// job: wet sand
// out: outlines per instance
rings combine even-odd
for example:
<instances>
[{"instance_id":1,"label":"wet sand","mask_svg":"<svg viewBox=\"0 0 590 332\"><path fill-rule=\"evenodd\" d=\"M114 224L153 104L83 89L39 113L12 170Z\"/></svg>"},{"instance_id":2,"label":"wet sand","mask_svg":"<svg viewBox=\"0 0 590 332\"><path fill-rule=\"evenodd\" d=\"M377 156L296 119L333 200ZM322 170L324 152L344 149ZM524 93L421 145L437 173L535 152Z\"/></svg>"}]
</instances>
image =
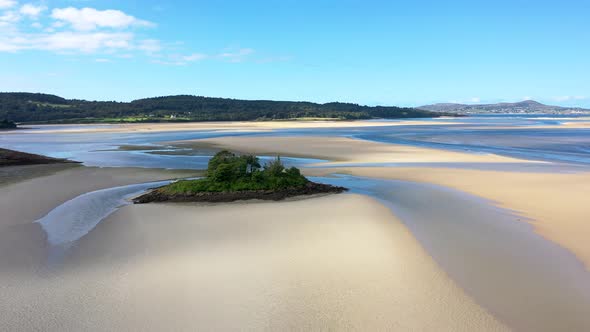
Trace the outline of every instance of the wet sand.
<instances>
[{"instance_id":1,"label":"wet sand","mask_svg":"<svg viewBox=\"0 0 590 332\"><path fill-rule=\"evenodd\" d=\"M590 243L586 240L590 232L590 204L585 203L590 195L590 173L567 174L535 172L536 173L445 168L371 167L338 167L338 162L352 162L363 163L378 162L385 163L400 162L429 163L434 162L479 163L483 165L503 162L543 164L542 162L535 162L488 154L472 154L391 144L387 144L334 137L223 137L219 138L183 142L182 145L196 148L213 146L219 148L255 153L307 156L332 160L337 162L321 164L327 168L305 168L304 173L312 175L326 175L336 172L361 176L431 183L450 187L488 199L507 209L516 211L529 219L534 226L536 232L570 250L590 268Z\"/></svg>"},{"instance_id":2,"label":"wet sand","mask_svg":"<svg viewBox=\"0 0 590 332\"><path fill-rule=\"evenodd\" d=\"M116 185L161 179L161 170L104 170L81 167L82 171L69 170L2 186L0 210L12 217L0 225L0 296L10 300L0 305L7 318L0 319L0 330L26 329L73 330L88 329L191 330L195 328L273 330L295 329L374 330L504 330L498 319L514 328L541 330L570 329L587 324L583 292L576 293L576 284L561 285L571 271L542 274L555 258L553 251L529 252L526 247L516 253L505 252L514 246L503 246L502 237L490 242L484 237L497 231L498 223L491 214L474 209L468 200L448 203L449 196L429 191L417 194L408 189L397 195L396 202L412 206L395 213L425 225L435 220L451 224L459 215L464 225L436 226L448 232L446 238L466 236L483 249L480 254L462 252L461 240L455 248L435 238L432 246L414 236L387 208L364 196L342 195L297 202L241 204L215 206L162 205L124 207L65 252L48 246L42 229L30 223L64 201L84 192ZM590 173L558 174L423 167L343 167L346 163L466 163L486 165L506 163L544 164L488 154L472 154L385 144L334 137L244 137L212 139L183 143L194 147L223 148L259 154L276 154L332 160L325 168L305 168L306 175L325 175L336 172L372 177L438 184L491 200L497 205L514 211L513 225L533 225L536 232L568 249L590 267L590 253L586 238L590 230L586 220L590 213L583 200L589 193ZM518 258L530 261L538 270L519 267ZM41 205L26 206L29 196ZM437 246L450 250L427 254ZM484 228L470 224L469 219L484 224ZM529 294L516 302L510 297ZM57 186L67 194L53 193ZM501 259L502 255L511 255L508 262ZM488 228L485 235L476 233Z\"/></svg>"},{"instance_id":3,"label":"wet sand","mask_svg":"<svg viewBox=\"0 0 590 332\"><path fill-rule=\"evenodd\" d=\"M531 223L534 227L534 231L546 238L566 248L575 254L586 266L590 271L590 244L587 240L590 233L590 205L586 203L590 195L590 173L563 174L559 173L534 173L442 168L404 168L356 167L348 168L330 169L329 172L339 172L377 178L394 179L436 184L453 188L490 200L499 206L514 211L523 216L522 221ZM328 170L309 170L315 173L326 173Z\"/></svg>"},{"instance_id":4,"label":"wet sand","mask_svg":"<svg viewBox=\"0 0 590 332\"><path fill-rule=\"evenodd\" d=\"M254 154L296 156L331 160L331 163L322 163L322 166L329 166L334 167L341 163L434 163L438 162L503 163L538 163L530 161L491 154L476 154L432 149L402 145L388 144L342 137L308 136L298 137L225 137L173 142L169 144L198 149L227 149Z\"/></svg>"},{"instance_id":5,"label":"wet sand","mask_svg":"<svg viewBox=\"0 0 590 332\"><path fill-rule=\"evenodd\" d=\"M267 131L280 129L334 128L368 127L389 126L403 126L438 125L456 125L460 122L441 121L411 120L398 119L401 121L301 121L282 121L218 122L169 123L147 123L129 124L95 125L43 125L35 126L36 129L29 132L34 133L118 133L157 132L176 131L217 130L225 130L234 132L241 131Z\"/></svg>"},{"instance_id":6,"label":"wet sand","mask_svg":"<svg viewBox=\"0 0 590 332\"><path fill-rule=\"evenodd\" d=\"M34 222L42 217L59 205L79 195L95 190L134 183L191 176L198 173L194 171L170 171L166 170L131 168L101 168L89 167L67 164L57 164L53 165L41 165L6 167L1 169L0 184L0 275L11 275L25 272L34 273L39 267L39 263L45 259L47 254L46 236L40 225Z\"/></svg>"},{"instance_id":7,"label":"wet sand","mask_svg":"<svg viewBox=\"0 0 590 332\"><path fill-rule=\"evenodd\" d=\"M76 244L58 263L47 264L37 272L3 276L0 330L135 330L150 331L173 330L347 330L500 331L508 330L471 299L447 277L402 224L393 216L388 208L365 196L344 194L299 201L274 203L240 203L212 206L180 205L152 205L128 206L119 210Z\"/></svg>"},{"instance_id":8,"label":"wet sand","mask_svg":"<svg viewBox=\"0 0 590 332\"><path fill-rule=\"evenodd\" d=\"M47 170L40 167L22 167L6 168L4 175L0 177L4 182L0 182L0 209L2 216L0 223L0 227L11 225L28 224L40 218L57 206L77 196L91 191L129 184L155 181L196 176L202 173L191 169L187 171L177 170L149 169L141 168L102 168L78 166L74 167L67 165L60 166L54 165L48 166ZM15 183L10 174L17 174L23 181Z\"/></svg>"}]
</instances>

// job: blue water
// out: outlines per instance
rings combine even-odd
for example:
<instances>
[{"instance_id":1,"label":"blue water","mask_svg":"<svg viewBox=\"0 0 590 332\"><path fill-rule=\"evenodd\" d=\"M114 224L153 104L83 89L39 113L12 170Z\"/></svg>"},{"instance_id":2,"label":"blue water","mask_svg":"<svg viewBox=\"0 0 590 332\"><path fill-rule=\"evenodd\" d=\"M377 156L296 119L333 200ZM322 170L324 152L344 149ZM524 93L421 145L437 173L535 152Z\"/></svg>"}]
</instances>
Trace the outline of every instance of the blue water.
<instances>
[{"instance_id":1,"label":"blue water","mask_svg":"<svg viewBox=\"0 0 590 332\"><path fill-rule=\"evenodd\" d=\"M584 166L590 166L590 129L571 129L559 128L560 118L554 115L517 116L513 115L495 115L450 119L431 119L432 125L420 125L309 129L286 129L267 132L250 132L212 131L212 130L146 133L101 133L33 134L37 129L8 134L0 134L0 147L80 161L89 166L124 166L182 168L204 168L211 152L184 156L175 156L156 154L160 150L170 149L164 142L227 136L287 136L300 135L352 137L365 140L451 150L473 153L491 153L518 158ZM123 145L145 145L153 147L153 151L112 151ZM288 161L296 165L305 164L306 160L295 159ZM555 128L534 128L535 125L555 124ZM70 126L52 126L51 129L70 129L76 127ZM446 125L436 125L440 122L453 123ZM575 117L569 117L567 121L572 122Z\"/></svg>"},{"instance_id":2,"label":"blue water","mask_svg":"<svg viewBox=\"0 0 590 332\"><path fill-rule=\"evenodd\" d=\"M68 245L78 240L87 234L103 220L122 206L130 204L128 199L145 191L150 188L154 188L168 184L171 181L161 181L148 183L130 185L99 190L81 195L62 204L54 209L44 217L36 221L40 224L46 233L48 243L53 246Z\"/></svg>"}]
</instances>

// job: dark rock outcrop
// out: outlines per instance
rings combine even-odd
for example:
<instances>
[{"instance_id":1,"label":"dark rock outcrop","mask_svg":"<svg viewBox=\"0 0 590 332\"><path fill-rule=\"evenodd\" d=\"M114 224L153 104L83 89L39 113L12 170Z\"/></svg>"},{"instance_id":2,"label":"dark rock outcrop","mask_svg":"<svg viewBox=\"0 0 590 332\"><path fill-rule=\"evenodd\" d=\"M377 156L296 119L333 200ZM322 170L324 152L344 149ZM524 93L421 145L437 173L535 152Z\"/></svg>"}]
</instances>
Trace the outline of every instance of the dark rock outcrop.
<instances>
[{"instance_id":1,"label":"dark rock outcrop","mask_svg":"<svg viewBox=\"0 0 590 332\"><path fill-rule=\"evenodd\" d=\"M305 186L275 190L244 191L228 192L203 192L184 194L167 194L164 190L157 188L132 200L136 204L142 204L155 202L231 202L241 200L247 200L256 199L277 201L292 197L320 194L339 193L347 191L347 188L311 182L308 182Z\"/></svg>"}]
</instances>

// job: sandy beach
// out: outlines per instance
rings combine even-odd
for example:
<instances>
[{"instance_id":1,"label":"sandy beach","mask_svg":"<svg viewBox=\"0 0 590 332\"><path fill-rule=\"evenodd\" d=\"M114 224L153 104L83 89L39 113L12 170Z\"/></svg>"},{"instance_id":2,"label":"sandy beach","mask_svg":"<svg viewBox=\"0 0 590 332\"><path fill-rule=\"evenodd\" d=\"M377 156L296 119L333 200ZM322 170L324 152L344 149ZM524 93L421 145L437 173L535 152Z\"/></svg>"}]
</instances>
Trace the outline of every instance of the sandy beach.
<instances>
[{"instance_id":1,"label":"sandy beach","mask_svg":"<svg viewBox=\"0 0 590 332\"><path fill-rule=\"evenodd\" d=\"M531 163L532 161L507 157L491 154L473 154L409 146L388 144L342 137L287 136L289 137L225 137L175 142L169 143L182 147L189 147L199 149L207 148L226 149L256 154L294 156L323 159L331 161L321 165L334 167L341 163L427 163L446 162L515 163Z\"/></svg>"},{"instance_id":2,"label":"sandy beach","mask_svg":"<svg viewBox=\"0 0 590 332\"><path fill-rule=\"evenodd\" d=\"M339 162L349 163L436 162L467 162L484 164L501 162L520 163L543 163L489 154L474 154L349 139L334 137L251 137L243 138L223 137L181 143L185 146L202 147L213 147L253 153L291 155L328 159L335 162L322 164L329 167L320 169L314 168L305 169L306 174L317 175L327 175L333 173L339 173L378 178L395 179L431 183L447 186L491 200L500 206L517 212L529 219L538 233L570 250L576 255L590 268L590 245L585 239L590 232L590 225L587 221L590 214L590 205L583 203L590 194L590 173L569 174L512 172L447 168L369 167L338 167Z\"/></svg>"},{"instance_id":3,"label":"sandy beach","mask_svg":"<svg viewBox=\"0 0 590 332\"><path fill-rule=\"evenodd\" d=\"M92 191L122 185L193 176L199 172L133 168L102 168L67 165L44 165L0 168L0 209L4 213L0 225L0 296L5 300L0 305L0 330L293 330L347 330L498 331L513 328L544 330L589 326L583 311L587 290L583 288L576 297L576 285L561 286L541 291L561 276L552 272L527 284L528 272L517 267L518 259L504 263L500 247L467 257L462 246L444 248L460 260L444 267L439 259L391 209L367 195L347 194L278 203L256 202L215 205L191 204L164 204L122 207L71 246L51 246L47 241L48 232L34 222L67 200ZM497 215L516 225L530 223L540 235L575 254L589 268L590 248L584 238L590 231L585 219L590 212L583 199L589 195L590 174L485 170L485 164L542 165L546 163L483 153L469 153L373 142L333 136L259 137L225 137L169 143L180 147L208 151L223 149L256 154L319 158L328 161L302 169L306 175L327 176L336 173L437 185L480 197L506 210ZM494 223L494 211L469 205L469 201L440 191L407 187L408 193L395 193L396 201L410 206L426 223L442 219L452 222L455 210L464 212L464 221ZM213 130L266 130L229 123L226 129L209 124ZM118 128L121 133L152 129L148 127ZM471 163L471 169L450 168L458 163ZM204 124L173 129L184 130L203 129ZM447 236L461 236L461 228L455 227ZM537 307L527 307L527 299L540 303ZM366 163L383 163L384 167L362 166ZM584 267L572 256L571 261L583 271ZM559 312L560 319L551 318L550 312ZM164 132L173 127L154 125ZM433 163L449 164L445 167L433 167ZM462 279L476 276L481 282ZM423 166L399 166L412 162ZM537 264L541 273L547 265ZM462 256L469 266L460 265ZM525 295L525 300L510 297ZM476 224L468 232L477 232Z\"/></svg>"},{"instance_id":4,"label":"sandy beach","mask_svg":"<svg viewBox=\"0 0 590 332\"><path fill-rule=\"evenodd\" d=\"M195 176L200 174L200 172L189 170L188 171L138 168L104 168L62 165L41 165L37 166L15 167L0 168L0 174L2 174L0 185L1 190L0 209L2 213L2 220L0 227L11 225L25 224L36 220L46 214L52 209L70 199L87 192L107 188L129 184ZM22 180L14 184L13 174Z\"/></svg>"},{"instance_id":5,"label":"sandy beach","mask_svg":"<svg viewBox=\"0 0 590 332\"><path fill-rule=\"evenodd\" d=\"M367 197L348 194L281 203L237 203L218 206L174 205L127 206L119 210L80 241L55 266L41 258L27 263L39 265L32 269L12 269L13 273L0 272L2 297L0 330L13 330L179 330L207 329L212 330L348 330L501 331L507 329L476 304L441 271L402 224L386 208ZM41 248L35 253L46 254L52 248ZM28 244L44 247L42 242Z\"/></svg>"},{"instance_id":6,"label":"sandy beach","mask_svg":"<svg viewBox=\"0 0 590 332\"><path fill-rule=\"evenodd\" d=\"M373 127L389 126L391 127L400 126L443 125L451 125L462 124L459 122L453 122L441 120L435 121L420 120L386 121L332 121L328 120L300 121L293 120L291 121L257 121L243 122L239 121L225 122L159 123L136 123L114 124L76 125L46 125L34 126L39 128L30 132L43 134L50 133L115 133L185 131L205 130L228 131L236 132L243 131L269 131L279 129L297 129L330 128Z\"/></svg>"}]
</instances>

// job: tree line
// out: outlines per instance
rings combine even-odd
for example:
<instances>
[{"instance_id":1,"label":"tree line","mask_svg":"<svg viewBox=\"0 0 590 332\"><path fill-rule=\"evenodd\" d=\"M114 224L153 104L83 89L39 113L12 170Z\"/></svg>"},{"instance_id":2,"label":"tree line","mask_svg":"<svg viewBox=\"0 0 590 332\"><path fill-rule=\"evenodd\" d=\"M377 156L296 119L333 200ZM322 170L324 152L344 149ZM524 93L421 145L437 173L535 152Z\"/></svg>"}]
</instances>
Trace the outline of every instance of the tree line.
<instances>
[{"instance_id":1,"label":"tree line","mask_svg":"<svg viewBox=\"0 0 590 332\"><path fill-rule=\"evenodd\" d=\"M215 121L284 120L302 118L323 118L351 120L381 118L385 119L435 117L452 114L431 112L412 108L404 108L392 106L365 106L356 104L335 102L322 104L306 102L255 100L244 100L185 95L158 97L135 100L131 102L95 101L68 99L53 95L36 93L0 93L0 119L22 123L71 123L112 122Z\"/></svg>"}]
</instances>

